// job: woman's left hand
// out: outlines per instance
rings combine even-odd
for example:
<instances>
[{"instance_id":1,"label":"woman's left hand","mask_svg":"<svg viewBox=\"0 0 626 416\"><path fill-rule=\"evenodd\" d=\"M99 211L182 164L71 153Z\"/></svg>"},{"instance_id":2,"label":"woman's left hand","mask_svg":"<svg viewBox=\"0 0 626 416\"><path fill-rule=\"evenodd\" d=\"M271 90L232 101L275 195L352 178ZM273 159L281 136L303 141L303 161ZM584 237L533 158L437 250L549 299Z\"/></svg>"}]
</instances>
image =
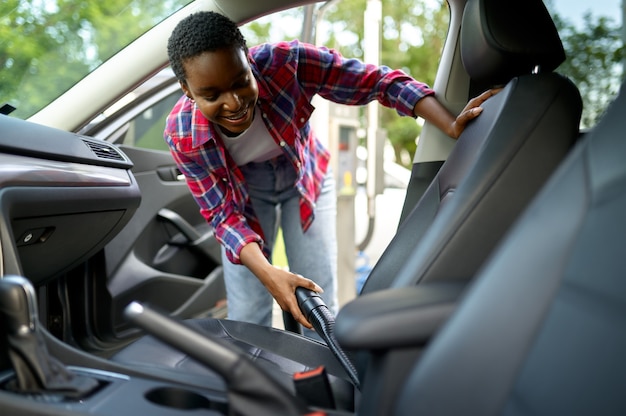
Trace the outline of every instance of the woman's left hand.
<instances>
[{"instance_id":1,"label":"woman's left hand","mask_svg":"<svg viewBox=\"0 0 626 416\"><path fill-rule=\"evenodd\" d=\"M453 122L449 135L456 140L461 134L469 122L478 116L483 110L481 106L487 99L495 95L503 89L501 88L494 88L496 89L491 89L484 92L478 96L471 99Z\"/></svg>"}]
</instances>

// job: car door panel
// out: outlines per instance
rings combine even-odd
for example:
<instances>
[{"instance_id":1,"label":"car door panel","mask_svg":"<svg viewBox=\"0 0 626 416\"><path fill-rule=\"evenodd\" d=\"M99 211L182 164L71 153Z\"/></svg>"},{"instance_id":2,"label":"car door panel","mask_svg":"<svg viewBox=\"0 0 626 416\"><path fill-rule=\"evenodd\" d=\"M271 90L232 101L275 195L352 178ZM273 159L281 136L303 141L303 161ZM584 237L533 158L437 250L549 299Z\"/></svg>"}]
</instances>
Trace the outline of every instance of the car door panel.
<instances>
[{"instance_id":1,"label":"car door panel","mask_svg":"<svg viewBox=\"0 0 626 416\"><path fill-rule=\"evenodd\" d=\"M105 270L103 282L94 282L94 286L105 291L110 299L104 307L111 312L106 317L90 318L98 328L93 332L108 333L113 332L115 337L124 337L127 326L121 312L130 301L139 300L149 303L170 314L183 318L211 315L225 316L225 294L219 249L211 228L199 213L199 209L173 159L163 138L165 119L181 94L180 88L169 72L163 71L130 94L134 98L103 112L103 116L90 123L79 132L117 145L133 163L132 172L141 191L142 201L131 221L104 249L103 261Z\"/></svg>"},{"instance_id":2,"label":"car door panel","mask_svg":"<svg viewBox=\"0 0 626 416\"><path fill-rule=\"evenodd\" d=\"M197 204L191 195L184 180L177 171L169 152L120 145L120 147L135 164L133 172L142 194L142 202L128 225L105 247L105 261L108 272L107 287L112 297L114 326L120 330L126 327L122 315L123 308L132 300L141 300L181 318L221 314L225 290L223 280L219 247L211 228L200 214Z\"/></svg>"}]
</instances>

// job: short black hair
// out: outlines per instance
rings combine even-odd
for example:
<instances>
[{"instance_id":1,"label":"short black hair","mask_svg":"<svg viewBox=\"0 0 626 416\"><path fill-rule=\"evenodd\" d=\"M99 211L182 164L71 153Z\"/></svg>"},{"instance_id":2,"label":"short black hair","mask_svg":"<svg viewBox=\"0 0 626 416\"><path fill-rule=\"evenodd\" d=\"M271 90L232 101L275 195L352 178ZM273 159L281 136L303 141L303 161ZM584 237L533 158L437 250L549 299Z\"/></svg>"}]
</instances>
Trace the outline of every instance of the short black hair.
<instances>
[{"instance_id":1,"label":"short black hair","mask_svg":"<svg viewBox=\"0 0 626 416\"><path fill-rule=\"evenodd\" d=\"M245 40L236 23L227 17L217 12L202 11L191 14L180 21L171 34L167 46L168 56L172 70L179 81L184 83L186 78L183 64L186 60L200 55L205 52L210 52L233 47L242 49L247 56L248 50Z\"/></svg>"}]
</instances>

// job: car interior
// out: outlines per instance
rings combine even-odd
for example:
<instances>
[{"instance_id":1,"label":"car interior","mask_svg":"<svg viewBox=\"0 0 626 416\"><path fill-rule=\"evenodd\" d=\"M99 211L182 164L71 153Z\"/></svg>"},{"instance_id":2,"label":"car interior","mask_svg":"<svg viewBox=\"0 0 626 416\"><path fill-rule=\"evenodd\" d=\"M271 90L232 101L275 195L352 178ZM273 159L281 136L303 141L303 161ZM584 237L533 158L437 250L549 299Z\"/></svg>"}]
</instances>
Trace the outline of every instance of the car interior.
<instances>
[{"instance_id":1,"label":"car interior","mask_svg":"<svg viewBox=\"0 0 626 416\"><path fill-rule=\"evenodd\" d=\"M365 282L361 296L392 287L411 287L417 284L440 284L442 295L437 295L437 303L443 302L445 292L451 304L474 275L492 249L549 175L577 140L581 109L580 97L576 88L569 80L553 72L564 58L562 46L549 14L540 1L534 3L535 9L526 3L515 15L508 10L501 16L481 16L478 2L466 6L460 41L463 62L470 77L483 85L507 85L503 91L485 103L483 115L466 130L418 203L402 223L393 240ZM364 382L372 372L374 380L380 379L362 356L354 362L358 376L351 377L352 371L349 365L337 374L325 363L337 361L333 353L306 339L292 337L289 333L229 320L199 319L192 322L204 333L227 339L247 351L250 357L265 364L274 363L291 381L295 362L305 364L302 368L295 367L296 371L306 371L312 366L324 363L330 374L354 382L354 377ZM206 375L208 370L176 349L171 348L152 338L143 338L118 353L111 359L128 364L188 369ZM405 323L397 325L371 317L367 331L362 330L350 344L351 351L376 351L373 368L378 368L378 360L393 362L395 344L409 342L392 336L411 337L404 333ZM506 29L514 27L507 20L507 16L519 16L523 13L534 17L536 24L530 33L509 33ZM490 44L484 41L487 30L495 38ZM424 339L416 341L415 354L421 350ZM407 351L403 349L401 365L406 366ZM503 37L510 40L506 49L500 47ZM345 386L341 385L336 397L344 397ZM276 353L292 361L286 362L275 358ZM482 244L471 244L478 234ZM393 392L392 382L385 380L385 385ZM352 398L343 406L352 410ZM368 392L366 400L377 396ZM531 73L535 67L541 68L538 73ZM332 385L343 384L333 379ZM532 163L533 173L527 170ZM291 345L284 354L285 345Z\"/></svg>"},{"instance_id":2,"label":"car interior","mask_svg":"<svg viewBox=\"0 0 626 416\"><path fill-rule=\"evenodd\" d=\"M567 58L553 19L541 0L504 4L495 0L450 1L453 18L445 49L454 54L448 72L463 73L465 100L490 87L503 89L484 104L484 111L466 130L427 181L414 170L397 232L372 270L360 294L333 317L315 292L298 290L298 301L323 341L304 337L296 328L278 329L224 319L219 251L208 226L196 226L199 214L190 210L190 197L167 156L155 151L140 159L132 147L114 145L90 136L84 125L80 134L0 114L1 251L0 308L0 409L10 415L123 415L141 412L152 415L290 415L625 414L626 402L622 393L626 362L622 355L626 340L621 317L626 302L623 277L625 268L620 241L626 231L622 213L626 209L623 131L626 94L624 85L598 124L588 131L580 131L582 101L579 88L556 68ZM221 12L233 16L242 15L234 3L218 2ZM245 11L251 16L265 13L260 4ZM295 2L276 2L278 10Z\"/></svg>"}]
</instances>

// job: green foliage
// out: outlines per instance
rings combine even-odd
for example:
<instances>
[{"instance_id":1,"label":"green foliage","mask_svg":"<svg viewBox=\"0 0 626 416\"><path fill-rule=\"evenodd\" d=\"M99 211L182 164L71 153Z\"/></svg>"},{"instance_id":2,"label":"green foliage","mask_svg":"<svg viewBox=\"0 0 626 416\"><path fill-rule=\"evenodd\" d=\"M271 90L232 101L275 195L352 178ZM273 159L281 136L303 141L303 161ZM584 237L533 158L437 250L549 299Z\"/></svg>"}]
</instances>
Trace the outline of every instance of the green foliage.
<instances>
[{"instance_id":1,"label":"green foliage","mask_svg":"<svg viewBox=\"0 0 626 416\"><path fill-rule=\"evenodd\" d=\"M584 15L582 27L577 27L571 22L565 20L557 15L555 19L567 56L566 60L557 70L569 77L578 87L584 100L583 113L581 123L582 127L592 127L602 114L607 105L617 92L623 76L622 64L626 59L626 55L621 32L621 25L610 18L593 16L589 13Z\"/></svg>"},{"instance_id":2,"label":"green foliage","mask_svg":"<svg viewBox=\"0 0 626 416\"><path fill-rule=\"evenodd\" d=\"M385 127L388 132L388 138L394 150L396 162L401 163L404 161L408 161L407 165L410 165L416 150L417 145L416 140L421 131L421 126L413 119L409 117L399 117L394 114L388 116L388 121Z\"/></svg>"},{"instance_id":3,"label":"green foliage","mask_svg":"<svg viewBox=\"0 0 626 416\"><path fill-rule=\"evenodd\" d=\"M624 76L623 65L626 60L626 50L623 45L621 22L602 16L594 16L588 13L584 16L582 25L576 25L553 12L554 18L566 51L567 59L557 70L570 78L580 89L584 104L581 127L593 126L617 91ZM393 68L401 68L417 79L431 85L434 81L442 48L447 34L449 14L446 3L442 1L438 7L436 2L421 0L396 0L392 2L383 2L383 16L381 63ZM331 35L325 44L338 49L347 56L363 58L363 16L352 11L365 9L366 0L340 0L325 15L333 31L342 35ZM402 150L414 155L415 141L407 137L413 132L405 128L410 124L405 120L399 120L394 111L381 111L381 126L385 129L398 157ZM552 0L546 0L548 8L552 9Z\"/></svg>"},{"instance_id":4,"label":"green foliage","mask_svg":"<svg viewBox=\"0 0 626 416\"><path fill-rule=\"evenodd\" d=\"M22 117L29 116L63 92L122 47L130 42L180 6L181 1L171 0L162 1L152 0L109 0L102 2L82 0L4 0L0 5L0 102L9 102L18 108L16 115Z\"/></svg>"},{"instance_id":5,"label":"green foliage","mask_svg":"<svg viewBox=\"0 0 626 416\"><path fill-rule=\"evenodd\" d=\"M249 46L257 45L265 42L288 41L297 38L301 40L304 14L304 7L298 7L280 12L278 20L275 15L267 16L248 23L242 26L241 30ZM280 21L279 25L275 24Z\"/></svg>"},{"instance_id":6,"label":"green foliage","mask_svg":"<svg viewBox=\"0 0 626 416\"><path fill-rule=\"evenodd\" d=\"M271 23L269 22L254 21L242 27L242 32L249 46L260 44L265 42L270 38Z\"/></svg>"},{"instance_id":7,"label":"green foliage","mask_svg":"<svg viewBox=\"0 0 626 416\"><path fill-rule=\"evenodd\" d=\"M401 69L426 84L433 85L449 24L449 11L446 2L439 2L408 0L397 0L382 3L382 33L380 57L380 63L389 67ZM324 15L333 29L332 33L341 33L341 40L352 39L351 43L341 43L337 37L332 36L323 44L340 50L345 56L363 58L363 15L352 11L357 10L365 10L367 0L341 0ZM385 129L396 154L396 161L400 163L408 158L399 156L404 152L408 153L410 162L416 150L416 140L422 128L411 118L401 117L394 111L384 109L381 113L380 123L381 128Z\"/></svg>"},{"instance_id":8,"label":"green foliage","mask_svg":"<svg viewBox=\"0 0 626 416\"><path fill-rule=\"evenodd\" d=\"M0 4L0 103L8 102L17 107L16 116L26 118L52 100L117 51L189 0L108 0L104 2L89 0L3 0ZM588 14L577 24L554 16L569 58L558 70L571 78L581 91L584 98L583 126L592 126L615 93L623 76L622 64L626 59L626 52L622 41L621 22ZM446 1L418 0L383 1L381 64L401 69L431 86L434 82L441 51L447 34L449 14ZM340 50L345 56L363 58L363 14L354 10L364 11L368 0L341 0L331 4L323 16L322 32L317 37L321 43ZM242 29L250 44L301 37L303 7L282 12L279 25L271 16L245 25ZM381 111L381 127L387 130L389 138L395 147L402 146L412 155L415 147L414 140L408 138L407 120L398 121L399 116L392 111ZM550 8L553 1L545 0Z\"/></svg>"},{"instance_id":9,"label":"green foliage","mask_svg":"<svg viewBox=\"0 0 626 416\"><path fill-rule=\"evenodd\" d=\"M286 255L285 246L282 233L282 229L279 228L275 242L272 254L272 265L282 268L288 268L288 261Z\"/></svg>"},{"instance_id":10,"label":"green foliage","mask_svg":"<svg viewBox=\"0 0 626 416\"><path fill-rule=\"evenodd\" d=\"M359 58L363 59L363 52L362 47L364 30L363 13L355 13L354 10L364 11L366 6L366 0L342 0L337 2L333 5L324 13L323 17L329 26L327 33L319 34L318 39L323 45L339 50L344 56ZM337 36L341 34L341 41ZM325 40L322 36L326 36Z\"/></svg>"}]
</instances>

